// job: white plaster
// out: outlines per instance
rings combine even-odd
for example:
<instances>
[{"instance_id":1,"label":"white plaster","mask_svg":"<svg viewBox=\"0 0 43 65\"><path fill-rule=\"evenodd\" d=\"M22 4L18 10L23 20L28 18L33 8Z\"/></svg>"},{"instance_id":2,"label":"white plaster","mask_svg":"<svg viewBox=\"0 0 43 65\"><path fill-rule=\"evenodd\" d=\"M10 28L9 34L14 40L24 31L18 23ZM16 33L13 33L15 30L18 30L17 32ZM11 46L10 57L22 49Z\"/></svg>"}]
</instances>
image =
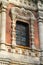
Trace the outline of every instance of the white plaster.
<instances>
[{"instance_id":1,"label":"white plaster","mask_svg":"<svg viewBox=\"0 0 43 65\"><path fill-rule=\"evenodd\" d=\"M34 22L34 19L31 19L31 34L32 42L31 40L32 45L32 49L36 49L34 39L34 24L33 26Z\"/></svg>"},{"instance_id":2,"label":"white plaster","mask_svg":"<svg viewBox=\"0 0 43 65\"><path fill-rule=\"evenodd\" d=\"M5 43L6 33L6 12L2 12L2 19L1 17L2 21L1 19L2 24L1 35L1 43Z\"/></svg>"},{"instance_id":3,"label":"white plaster","mask_svg":"<svg viewBox=\"0 0 43 65\"><path fill-rule=\"evenodd\" d=\"M12 40L12 45L13 47L16 46L16 41L14 40Z\"/></svg>"},{"instance_id":4,"label":"white plaster","mask_svg":"<svg viewBox=\"0 0 43 65\"><path fill-rule=\"evenodd\" d=\"M40 44L40 49L43 50L43 22L39 22L39 32Z\"/></svg>"},{"instance_id":5,"label":"white plaster","mask_svg":"<svg viewBox=\"0 0 43 65\"><path fill-rule=\"evenodd\" d=\"M0 42L1 40L1 12L0 14Z\"/></svg>"},{"instance_id":6,"label":"white plaster","mask_svg":"<svg viewBox=\"0 0 43 65\"><path fill-rule=\"evenodd\" d=\"M40 51L43 51L43 22L39 22L39 33L40 45ZM40 56L41 61L40 61L43 65L43 59L42 55L43 57L43 52L40 52L40 54L41 58Z\"/></svg>"},{"instance_id":7,"label":"white plaster","mask_svg":"<svg viewBox=\"0 0 43 65\"><path fill-rule=\"evenodd\" d=\"M6 48L5 44L1 44L1 49L6 49Z\"/></svg>"},{"instance_id":8,"label":"white plaster","mask_svg":"<svg viewBox=\"0 0 43 65\"><path fill-rule=\"evenodd\" d=\"M27 56L19 54L12 54L11 58L13 58L11 59L19 62L30 63L39 62L39 58L37 57ZM37 60L36 61L36 59L37 59Z\"/></svg>"},{"instance_id":9,"label":"white plaster","mask_svg":"<svg viewBox=\"0 0 43 65\"><path fill-rule=\"evenodd\" d=\"M16 22L14 21L15 17L13 17L14 14L12 16L13 17L13 21L12 22L13 22L13 26L12 26L12 46L16 46L16 37L15 37L16 36L16 32L15 31L16 31L15 28L16 27ZM14 22L15 22L15 23Z\"/></svg>"}]
</instances>

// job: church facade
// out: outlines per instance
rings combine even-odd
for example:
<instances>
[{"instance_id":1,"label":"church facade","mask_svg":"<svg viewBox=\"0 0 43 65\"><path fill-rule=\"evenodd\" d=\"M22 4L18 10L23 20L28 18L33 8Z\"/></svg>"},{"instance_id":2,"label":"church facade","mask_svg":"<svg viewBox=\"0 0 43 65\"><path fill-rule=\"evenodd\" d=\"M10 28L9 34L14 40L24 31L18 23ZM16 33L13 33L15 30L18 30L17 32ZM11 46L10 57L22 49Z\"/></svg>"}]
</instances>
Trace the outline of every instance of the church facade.
<instances>
[{"instance_id":1,"label":"church facade","mask_svg":"<svg viewBox=\"0 0 43 65\"><path fill-rule=\"evenodd\" d=\"M43 1L41 0L0 0L0 65L43 65Z\"/></svg>"}]
</instances>

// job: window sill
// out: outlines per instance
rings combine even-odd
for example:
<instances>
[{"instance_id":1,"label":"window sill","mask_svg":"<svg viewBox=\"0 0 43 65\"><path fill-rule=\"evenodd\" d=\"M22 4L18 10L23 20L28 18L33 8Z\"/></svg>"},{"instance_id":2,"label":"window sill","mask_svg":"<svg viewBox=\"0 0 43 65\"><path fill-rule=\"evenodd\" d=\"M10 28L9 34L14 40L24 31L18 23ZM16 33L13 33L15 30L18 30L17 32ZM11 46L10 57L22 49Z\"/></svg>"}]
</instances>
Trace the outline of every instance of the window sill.
<instances>
[{"instance_id":1,"label":"window sill","mask_svg":"<svg viewBox=\"0 0 43 65\"><path fill-rule=\"evenodd\" d=\"M31 50L31 48L26 46L18 45L17 45L14 47L25 49Z\"/></svg>"}]
</instances>

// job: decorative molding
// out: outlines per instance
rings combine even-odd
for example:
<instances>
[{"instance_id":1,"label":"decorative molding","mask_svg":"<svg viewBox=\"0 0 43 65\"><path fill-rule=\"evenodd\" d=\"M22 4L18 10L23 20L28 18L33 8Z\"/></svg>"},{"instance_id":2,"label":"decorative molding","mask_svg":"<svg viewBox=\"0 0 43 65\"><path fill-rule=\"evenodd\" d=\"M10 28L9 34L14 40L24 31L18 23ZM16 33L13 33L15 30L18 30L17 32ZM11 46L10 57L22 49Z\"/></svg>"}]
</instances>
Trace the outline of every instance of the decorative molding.
<instances>
[{"instance_id":1,"label":"decorative molding","mask_svg":"<svg viewBox=\"0 0 43 65\"><path fill-rule=\"evenodd\" d=\"M26 9L28 9L36 11L37 9L37 5L31 1L25 0L0 0L0 4L1 2L6 9L6 7L9 3L10 5L10 3L23 8L24 7Z\"/></svg>"},{"instance_id":2,"label":"decorative molding","mask_svg":"<svg viewBox=\"0 0 43 65\"><path fill-rule=\"evenodd\" d=\"M36 4L31 1L25 0L10 0L7 2L14 4L15 5L23 8L23 7L27 9L36 10L37 10L37 8Z\"/></svg>"},{"instance_id":3,"label":"decorative molding","mask_svg":"<svg viewBox=\"0 0 43 65\"><path fill-rule=\"evenodd\" d=\"M43 10L43 5L40 0L39 2L38 0L38 8L39 10Z\"/></svg>"},{"instance_id":4,"label":"decorative molding","mask_svg":"<svg viewBox=\"0 0 43 65\"><path fill-rule=\"evenodd\" d=\"M0 0L1 7L3 8L7 8L8 4L8 1L6 0Z\"/></svg>"},{"instance_id":5,"label":"decorative molding","mask_svg":"<svg viewBox=\"0 0 43 65\"><path fill-rule=\"evenodd\" d=\"M28 20L29 22L30 19L35 20L35 16L34 15L31 11L27 10L24 9L24 8L12 7L11 11L13 20L15 18L20 18L26 20Z\"/></svg>"},{"instance_id":6,"label":"decorative molding","mask_svg":"<svg viewBox=\"0 0 43 65\"><path fill-rule=\"evenodd\" d=\"M38 11L39 15L39 19L41 19L43 23L43 11L38 10L40 11Z\"/></svg>"}]
</instances>

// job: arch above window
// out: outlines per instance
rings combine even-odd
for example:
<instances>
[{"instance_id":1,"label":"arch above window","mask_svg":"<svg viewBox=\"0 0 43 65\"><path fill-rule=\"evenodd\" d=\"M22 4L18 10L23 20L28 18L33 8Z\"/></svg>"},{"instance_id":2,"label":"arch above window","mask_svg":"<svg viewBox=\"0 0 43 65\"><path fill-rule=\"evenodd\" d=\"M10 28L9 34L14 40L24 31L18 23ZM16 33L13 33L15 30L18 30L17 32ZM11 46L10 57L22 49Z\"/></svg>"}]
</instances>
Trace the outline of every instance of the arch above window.
<instances>
[{"instance_id":1,"label":"arch above window","mask_svg":"<svg viewBox=\"0 0 43 65\"><path fill-rule=\"evenodd\" d=\"M36 19L34 15L31 11L27 10L24 9L24 8L12 7L11 11L12 15L12 19L18 18L26 20L30 21L28 20L32 19L30 20L36 20Z\"/></svg>"}]
</instances>

